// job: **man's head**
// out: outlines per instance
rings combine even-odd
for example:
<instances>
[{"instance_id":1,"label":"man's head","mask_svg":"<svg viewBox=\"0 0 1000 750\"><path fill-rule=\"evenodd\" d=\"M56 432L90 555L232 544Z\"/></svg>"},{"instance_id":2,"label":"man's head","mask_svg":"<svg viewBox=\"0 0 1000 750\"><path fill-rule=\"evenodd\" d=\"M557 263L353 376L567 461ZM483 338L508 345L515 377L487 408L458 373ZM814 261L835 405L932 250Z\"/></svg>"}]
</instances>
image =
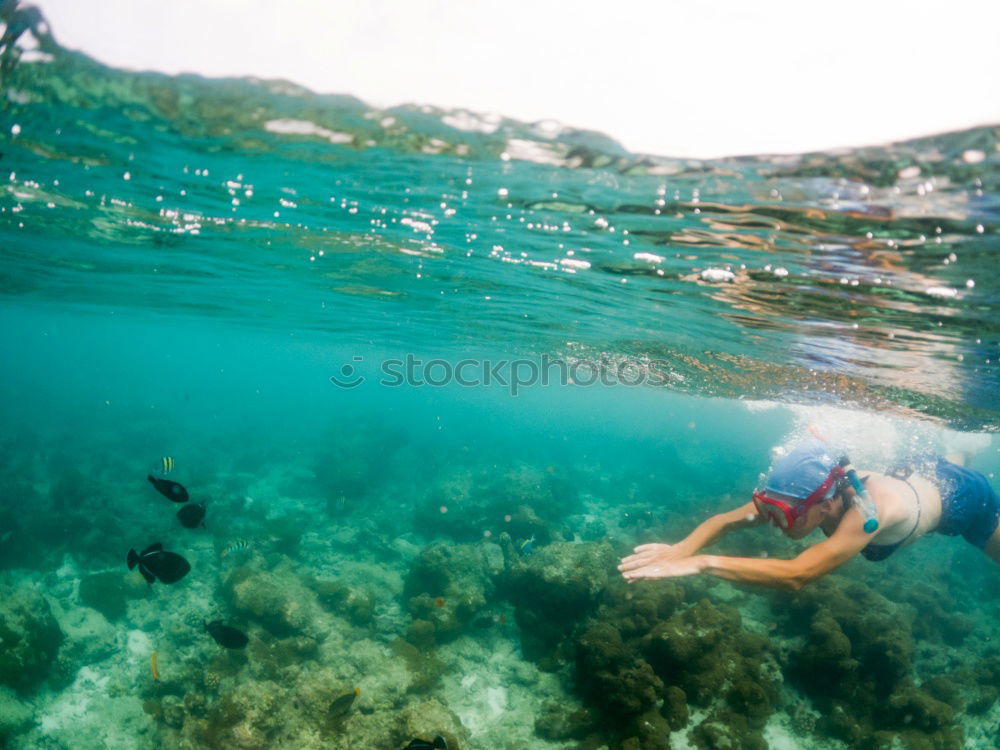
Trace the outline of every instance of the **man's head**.
<instances>
[{"instance_id":1,"label":"man's head","mask_svg":"<svg viewBox=\"0 0 1000 750\"><path fill-rule=\"evenodd\" d=\"M775 525L791 538L802 538L818 526L826 516L834 511L834 497L844 473L837 460L831 455L827 445L817 440L810 440L799 445L793 451L776 462L768 476L753 497L758 513Z\"/></svg>"}]
</instances>

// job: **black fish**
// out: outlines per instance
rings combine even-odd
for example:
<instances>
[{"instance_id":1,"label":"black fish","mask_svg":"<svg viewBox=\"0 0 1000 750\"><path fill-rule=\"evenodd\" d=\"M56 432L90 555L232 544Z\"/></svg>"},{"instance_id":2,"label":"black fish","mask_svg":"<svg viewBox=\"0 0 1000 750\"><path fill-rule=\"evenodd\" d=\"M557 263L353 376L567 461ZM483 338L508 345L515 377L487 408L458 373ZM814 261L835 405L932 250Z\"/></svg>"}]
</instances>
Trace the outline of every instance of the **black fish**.
<instances>
[{"instance_id":1,"label":"black fish","mask_svg":"<svg viewBox=\"0 0 1000 750\"><path fill-rule=\"evenodd\" d=\"M193 529L203 524L203 520L206 513L206 507L204 503L197 503L184 506L176 513L177 517L182 525L187 528Z\"/></svg>"},{"instance_id":2,"label":"black fish","mask_svg":"<svg viewBox=\"0 0 1000 750\"><path fill-rule=\"evenodd\" d=\"M224 625L221 620L216 620L209 623L204 623L204 628L213 638L218 644L226 648L233 649L241 649L246 647L248 643L248 636L243 632L235 628Z\"/></svg>"},{"instance_id":3,"label":"black fish","mask_svg":"<svg viewBox=\"0 0 1000 750\"><path fill-rule=\"evenodd\" d=\"M179 483L169 480L158 478L148 474L147 479L154 487L159 492L170 500L174 502L182 503L188 501L189 497L188 491Z\"/></svg>"},{"instance_id":4,"label":"black fish","mask_svg":"<svg viewBox=\"0 0 1000 750\"><path fill-rule=\"evenodd\" d=\"M164 551L161 543L156 542L137 554L133 548L129 550L127 558L128 569L133 570L138 564L140 572L150 585L157 579L164 583L175 583L185 576L190 570L190 565L188 561L175 553Z\"/></svg>"},{"instance_id":5,"label":"black fish","mask_svg":"<svg viewBox=\"0 0 1000 750\"><path fill-rule=\"evenodd\" d=\"M343 694L333 700L330 705L328 711L331 717L339 717L345 715L350 709L356 697L360 694L360 689L355 687L355 690Z\"/></svg>"},{"instance_id":6,"label":"black fish","mask_svg":"<svg viewBox=\"0 0 1000 750\"><path fill-rule=\"evenodd\" d=\"M447 750L448 746L446 740L440 735L436 735L432 741L414 738L403 750Z\"/></svg>"}]
</instances>

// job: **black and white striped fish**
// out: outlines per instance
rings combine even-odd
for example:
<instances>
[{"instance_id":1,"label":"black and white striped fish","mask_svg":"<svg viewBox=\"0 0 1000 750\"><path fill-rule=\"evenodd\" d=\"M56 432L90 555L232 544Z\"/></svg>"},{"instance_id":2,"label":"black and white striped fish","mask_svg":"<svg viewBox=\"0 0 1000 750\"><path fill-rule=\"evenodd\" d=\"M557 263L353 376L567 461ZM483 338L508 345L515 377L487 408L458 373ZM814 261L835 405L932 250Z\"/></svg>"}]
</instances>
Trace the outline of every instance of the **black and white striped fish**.
<instances>
[{"instance_id":1,"label":"black and white striped fish","mask_svg":"<svg viewBox=\"0 0 1000 750\"><path fill-rule=\"evenodd\" d=\"M249 539L238 539L227 544L220 553L220 557L224 558L232 553L250 549L253 545L253 540Z\"/></svg>"}]
</instances>

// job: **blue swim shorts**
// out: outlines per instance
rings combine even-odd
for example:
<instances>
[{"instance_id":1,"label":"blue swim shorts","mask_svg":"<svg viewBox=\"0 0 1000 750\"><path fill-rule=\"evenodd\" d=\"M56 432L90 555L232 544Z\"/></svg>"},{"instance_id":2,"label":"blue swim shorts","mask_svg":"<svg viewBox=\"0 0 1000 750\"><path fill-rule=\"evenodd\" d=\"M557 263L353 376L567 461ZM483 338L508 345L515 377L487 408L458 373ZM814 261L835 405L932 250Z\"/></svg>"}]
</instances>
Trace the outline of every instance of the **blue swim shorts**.
<instances>
[{"instance_id":1,"label":"blue swim shorts","mask_svg":"<svg viewBox=\"0 0 1000 750\"><path fill-rule=\"evenodd\" d=\"M931 458L930 466L941 493L942 509L941 519L935 531L947 535L960 535L976 547L983 548L1000 523L1000 500L983 474L952 463L939 456Z\"/></svg>"}]
</instances>

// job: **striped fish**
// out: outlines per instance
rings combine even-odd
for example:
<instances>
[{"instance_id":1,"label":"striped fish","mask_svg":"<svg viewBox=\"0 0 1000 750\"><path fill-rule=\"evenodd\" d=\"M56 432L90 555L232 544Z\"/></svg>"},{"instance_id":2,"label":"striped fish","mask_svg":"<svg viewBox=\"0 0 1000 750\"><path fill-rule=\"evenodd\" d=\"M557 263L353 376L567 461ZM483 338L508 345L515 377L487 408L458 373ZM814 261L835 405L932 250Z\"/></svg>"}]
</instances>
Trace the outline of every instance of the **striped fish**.
<instances>
[{"instance_id":1,"label":"striped fish","mask_svg":"<svg viewBox=\"0 0 1000 750\"><path fill-rule=\"evenodd\" d=\"M174 466L174 461L173 457L167 456L161 458L159 462L159 469L160 473L165 474L169 474L173 470Z\"/></svg>"},{"instance_id":2,"label":"striped fish","mask_svg":"<svg viewBox=\"0 0 1000 750\"><path fill-rule=\"evenodd\" d=\"M249 539L239 539L231 542L224 547L220 554L220 558L225 558L231 553L249 549L253 546L253 540Z\"/></svg>"}]
</instances>

